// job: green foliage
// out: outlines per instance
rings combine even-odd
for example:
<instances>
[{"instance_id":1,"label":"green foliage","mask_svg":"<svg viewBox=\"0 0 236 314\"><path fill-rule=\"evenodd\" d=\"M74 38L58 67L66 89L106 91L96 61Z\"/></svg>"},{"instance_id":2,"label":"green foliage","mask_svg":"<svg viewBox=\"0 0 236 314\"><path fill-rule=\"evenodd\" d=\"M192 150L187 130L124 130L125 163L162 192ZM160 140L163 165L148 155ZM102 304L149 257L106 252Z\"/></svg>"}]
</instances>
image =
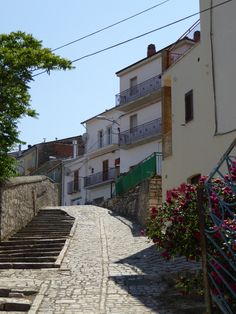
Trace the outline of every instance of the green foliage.
<instances>
[{"instance_id":1,"label":"green foliage","mask_svg":"<svg viewBox=\"0 0 236 314\"><path fill-rule=\"evenodd\" d=\"M235 191L236 181L236 161L233 161L229 169L229 173L222 178L211 178L211 188L208 192L205 188L205 183L206 177L200 178L198 185L183 184L176 189L168 191L166 201L159 208L153 207L150 212L150 216L147 225L147 229L144 233L154 242L158 250L162 250L162 256L167 260L180 256L185 256L187 260L193 260L198 261L202 258L201 243L201 237L206 235L200 233L199 226L198 201L198 189L203 190L203 204L201 204L205 210L205 228L210 239L207 243L208 273L211 280L211 291L214 296L228 298L233 305L232 296L236 291L236 284L234 279L231 275L234 271L233 264L236 258L236 195ZM186 293L192 290L195 284L197 287L200 280L199 274L194 278L182 278L179 282L179 287Z\"/></svg>"},{"instance_id":2,"label":"green foliage","mask_svg":"<svg viewBox=\"0 0 236 314\"><path fill-rule=\"evenodd\" d=\"M27 116L32 117L37 117L37 114L31 106L31 98L29 92L29 84L33 79L34 70L46 70L48 74L53 70L61 70L72 69L71 62L52 53L50 49L42 47L42 43L29 34L19 31L0 35L0 122L0 181L8 178L14 173L15 165L12 158L7 155L16 143L21 143L17 126L20 118Z\"/></svg>"},{"instance_id":3,"label":"green foliage","mask_svg":"<svg viewBox=\"0 0 236 314\"><path fill-rule=\"evenodd\" d=\"M183 295L192 294L203 295L204 293L203 280L203 276L202 271L198 271L200 272L193 273L189 273L181 274L175 281L175 287L179 289Z\"/></svg>"}]
</instances>

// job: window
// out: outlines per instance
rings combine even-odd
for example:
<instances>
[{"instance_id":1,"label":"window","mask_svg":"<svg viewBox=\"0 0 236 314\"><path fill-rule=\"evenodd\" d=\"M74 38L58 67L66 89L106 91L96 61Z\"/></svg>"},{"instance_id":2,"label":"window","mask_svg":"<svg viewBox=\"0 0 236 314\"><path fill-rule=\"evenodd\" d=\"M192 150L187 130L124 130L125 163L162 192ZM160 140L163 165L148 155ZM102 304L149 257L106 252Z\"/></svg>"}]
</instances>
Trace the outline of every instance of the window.
<instances>
[{"instance_id":1,"label":"window","mask_svg":"<svg viewBox=\"0 0 236 314\"><path fill-rule=\"evenodd\" d=\"M103 130L99 130L101 131L98 131L98 148L102 148L103 146Z\"/></svg>"},{"instance_id":2,"label":"window","mask_svg":"<svg viewBox=\"0 0 236 314\"><path fill-rule=\"evenodd\" d=\"M119 167L120 165L120 158L116 158L114 163L115 165L115 167Z\"/></svg>"},{"instance_id":3,"label":"window","mask_svg":"<svg viewBox=\"0 0 236 314\"><path fill-rule=\"evenodd\" d=\"M136 127L137 127L137 114L133 115L131 115L130 118L130 132L134 132Z\"/></svg>"},{"instance_id":4,"label":"window","mask_svg":"<svg viewBox=\"0 0 236 314\"><path fill-rule=\"evenodd\" d=\"M137 86L137 77L134 77L130 79L130 96L137 94L138 91Z\"/></svg>"},{"instance_id":5,"label":"window","mask_svg":"<svg viewBox=\"0 0 236 314\"><path fill-rule=\"evenodd\" d=\"M192 119L193 121L193 90L191 90L185 94L185 123L187 123L191 121Z\"/></svg>"},{"instance_id":6,"label":"window","mask_svg":"<svg viewBox=\"0 0 236 314\"><path fill-rule=\"evenodd\" d=\"M107 130L107 145L111 145L112 143L112 127L108 127Z\"/></svg>"},{"instance_id":7,"label":"window","mask_svg":"<svg viewBox=\"0 0 236 314\"><path fill-rule=\"evenodd\" d=\"M74 189L73 188L74 192L78 192L79 190L79 170L75 170L77 171L74 171L74 181L73 183Z\"/></svg>"}]
</instances>

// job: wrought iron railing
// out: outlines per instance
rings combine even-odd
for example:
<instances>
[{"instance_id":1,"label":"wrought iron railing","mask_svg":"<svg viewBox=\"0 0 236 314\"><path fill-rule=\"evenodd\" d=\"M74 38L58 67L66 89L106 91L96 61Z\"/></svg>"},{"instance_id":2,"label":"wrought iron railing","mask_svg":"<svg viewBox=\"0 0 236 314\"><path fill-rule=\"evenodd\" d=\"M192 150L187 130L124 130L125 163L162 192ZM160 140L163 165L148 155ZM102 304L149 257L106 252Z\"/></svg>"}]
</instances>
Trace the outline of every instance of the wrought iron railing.
<instances>
[{"instance_id":1,"label":"wrought iron railing","mask_svg":"<svg viewBox=\"0 0 236 314\"><path fill-rule=\"evenodd\" d=\"M120 133L120 140L119 142L121 146L124 145L128 145L155 135L157 135L161 136L162 130L162 122L161 118L159 118L154 120L136 127Z\"/></svg>"},{"instance_id":2,"label":"wrought iron railing","mask_svg":"<svg viewBox=\"0 0 236 314\"><path fill-rule=\"evenodd\" d=\"M120 93L116 95L116 106L118 106L126 104L137 99L145 96L157 90L161 90L161 75L158 75L139 84Z\"/></svg>"},{"instance_id":3,"label":"wrought iron railing","mask_svg":"<svg viewBox=\"0 0 236 314\"><path fill-rule=\"evenodd\" d=\"M161 170L162 154L158 152L154 153L138 164L133 168L126 174L119 177L116 181L116 194L119 195L124 193L128 191L136 186L145 180L149 179L156 175L157 174L161 175Z\"/></svg>"},{"instance_id":4,"label":"wrought iron railing","mask_svg":"<svg viewBox=\"0 0 236 314\"><path fill-rule=\"evenodd\" d=\"M227 314L231 314L236 313L236 138L216 167L209 176L205 184L206 189L209 197L209 202L211 209L209 215L208 229L205 230L208 243L211 248L207 253L208 267L208 272L211 294L213 302L217 305L221 312Z\"/></svg>"},{"instance_id":5,"label":"wrought iron railing","mask_svg":"<svg viewBox=\"0 0 236 314\"><path fill-rule=\"evenodd\" d=\"M168 49L169 55L170 61L169 59L170 64L172 64L174 63L185 54L190 49L184 50L184 51L180 53L174 52L175 49L177 44L180 40L185 38L194 39L194 34L196 31L200 31L200 19L199 19L182 35L181 36L176 42L177 43L173 45Z\"/></svg>"},{"instance_id":6,"label":"wrought iron railing","mask_svg":"<svg viewBox=\"0 0 236 314\"><path fill-rule=\"evenodd\" d=\"M95 185L108 181L115 180L119 174L119 167L115 167L117 168L111 168L106 171L98 172L84 178L84 186L87 187L94 185Z\"/></svg>"}]
</instances>

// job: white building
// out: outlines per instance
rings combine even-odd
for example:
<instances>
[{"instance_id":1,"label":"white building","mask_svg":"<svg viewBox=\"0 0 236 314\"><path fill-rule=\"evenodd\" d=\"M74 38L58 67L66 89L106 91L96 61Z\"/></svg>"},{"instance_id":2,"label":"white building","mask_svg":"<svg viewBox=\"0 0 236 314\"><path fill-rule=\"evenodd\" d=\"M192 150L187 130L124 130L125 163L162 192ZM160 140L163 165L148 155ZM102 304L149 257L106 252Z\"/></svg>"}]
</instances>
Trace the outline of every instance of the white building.
<instances>
[{"instance_id":1,"label":"white building","mask_svg":"<svg viewBox=\"0 0 236 314\"><path fill-rule=\"evenodd\" d=\"M162 89L161 84L163 67L165 60L163 55L164 49L160 50L156 52L155 45L152 44L148 46L147 57L121 70L116 73L120 80L120 92L116 97L116 105L123 113L120 120L120 169L121 173L128 172L134 166L142 161L155 152L162 152ZM173 49L172 58L179 58L187 50L191 48L194 44L193 40L185 38L176 43ZM159 161L159 165L158 174L161 170Z\"/></svg>"},{"instance_id":2,"label":"white building","mask_svg":"<svg viewBox=\"0 0 236 314\"><path fill-rule=\"evenodd\" d=\"M77 205L84 204L86 199L86 192L83 187L84 187L85 165L86 162L84 156L80 156L74 158L63 161L62 176L62 202L60 202L64 205Z\"/></svg>"},{"instance_id":3,"label":"white building","mask_svg":"<svg viewBox=\"0 0 236 314\"><path fill-rule=\"evenodd\" d=\"M114 181L120 172L120 158L119 143L120 121L120 117L123 113L116 108L112 108L81 123L86 127L86 134L87 138L86 143L86 148L84 164L84 187L86 196L85 203L98 203L104 199L110 198L113 196L115 189Z\"/></svg>"},{"instance_id":4,"label":"white building","mask_svg":"<svg viewBox=\"0 0 236 314\"><path fill-rule=\"evenodd\" d=\"M212 9L201 13L201 40L181 58L167 69L163 78L163 155L164 159L162 166L163 198L167 190L176 187L183 182L194 182L201 175L207 175L213 168L236 136L236 111L234 90L235 84L236 65L234 61L236 48L236 42L233 38L236 32L236 22L234 14L236 10L236 2L232 1L214 8L214 6L223 3L223 0L200 0L200 9L204 10L212 7Z\"/></svg>"}]
</instances>

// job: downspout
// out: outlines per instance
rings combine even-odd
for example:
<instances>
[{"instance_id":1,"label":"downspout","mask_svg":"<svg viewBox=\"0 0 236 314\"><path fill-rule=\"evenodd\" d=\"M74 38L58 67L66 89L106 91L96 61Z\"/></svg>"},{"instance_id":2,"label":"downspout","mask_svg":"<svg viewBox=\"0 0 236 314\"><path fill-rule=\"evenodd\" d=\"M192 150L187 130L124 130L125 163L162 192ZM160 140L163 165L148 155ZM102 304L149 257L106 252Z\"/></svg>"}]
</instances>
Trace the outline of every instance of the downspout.
<instances>
[{"instance_id":1,"label":"downspout","mask_svg":"<svg viewBox=\"0 0 236 314\"><path fill-rule=\"evenodd\" d=\"M211 58L212 76L213 90L214 108L215 112L214 116L215 122L215 130L214 135L216 136L228 134L236 131L236 129L231 130L226 132L220 133L218 131L218 124L217 105L216 89L215 74L215 57L214 52L213 33L213 0L211 0L210 5L210 38L211 54Z\"/></svg>"},{"instance_id":2,"label":"downspout","mask_svg":"<svg viewBox=\"0 0 236 314\"><path fill-rule=\"evenodd\" d=\"M213 0L211 0L210 5L210 37L211 55L211 60L212 76L213 92L214 108L215 130L214 135L217 135L218 131L218 123L217 108L216 97L216 93L215 74L215 68L214 64L215 64L214 56L213 37Z\"/></svg>"}]
</instances>

